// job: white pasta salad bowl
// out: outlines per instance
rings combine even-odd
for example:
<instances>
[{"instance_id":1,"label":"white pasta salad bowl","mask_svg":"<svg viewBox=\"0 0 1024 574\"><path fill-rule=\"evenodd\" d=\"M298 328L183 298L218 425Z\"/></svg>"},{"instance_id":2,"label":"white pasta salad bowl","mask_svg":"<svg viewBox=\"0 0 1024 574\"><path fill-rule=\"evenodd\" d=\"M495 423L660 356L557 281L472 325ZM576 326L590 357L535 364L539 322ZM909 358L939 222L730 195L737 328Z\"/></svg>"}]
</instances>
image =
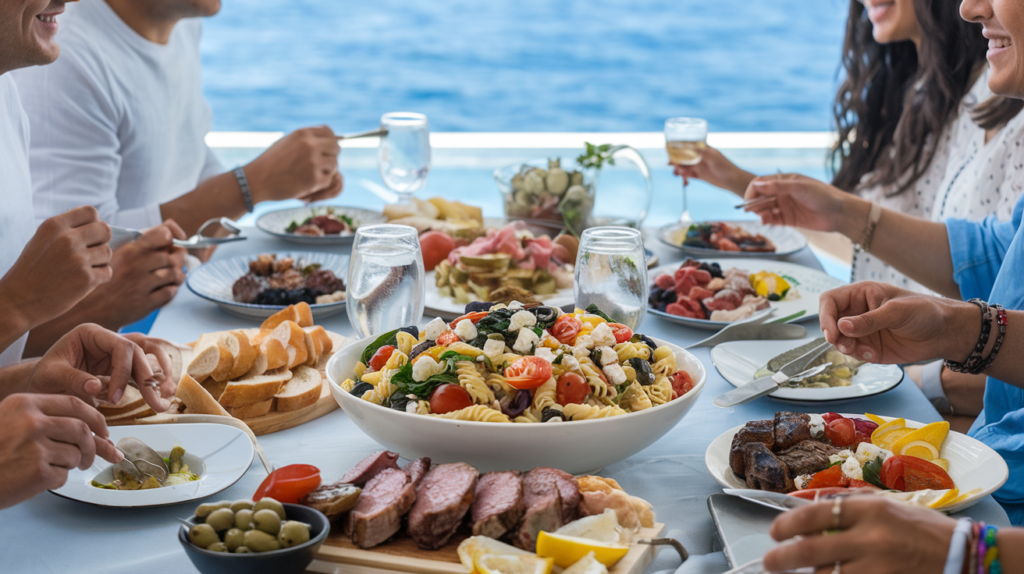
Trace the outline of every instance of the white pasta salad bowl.
<instances>
[{"instance_id":1,"label":"white pasta salad bowl","mask_svg":"<svg viewBox=\"0 0 1024 574\"><path fill-rule=\"evenodd\" d=\"M331 392L340 406L362 431L389 450L400 453L403 458L429 457L437 463L468 462L483 472L511 469L526 471L536 467L551 467L575 474L591 472L626 459L651 445L673 428L687 414L705 386L707 373L701 362L686 350L662 340L654 339L658 346L668 346L674 354L678 368L687 372L693 380L692 390L670 402L636 412L601 419L526 424L465 421L409 413L388 408L361 399L344 390L341 384L351 377L369 340L356 340L345 346L332 357L326 370Z\"/></svg>"}]
</instances>

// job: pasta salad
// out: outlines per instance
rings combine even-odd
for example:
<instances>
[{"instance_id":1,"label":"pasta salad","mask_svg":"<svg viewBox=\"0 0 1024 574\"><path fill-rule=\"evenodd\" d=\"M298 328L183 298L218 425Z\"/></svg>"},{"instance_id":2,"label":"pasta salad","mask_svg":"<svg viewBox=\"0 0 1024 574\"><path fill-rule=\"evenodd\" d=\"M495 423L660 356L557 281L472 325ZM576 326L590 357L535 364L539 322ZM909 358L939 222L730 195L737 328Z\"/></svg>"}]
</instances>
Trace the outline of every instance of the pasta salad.
<instances>
[{"instance_id":1,"label":"pasta salad","mask_svg":"<svg viewBox=\"0 0 1024 574\"><path fill-rule=\"evenodd\" d=\"M567 314L554 307L539 306L527 309L517 302L491 306L486 311L470 312L450 323L435 318L421 333L413 326L383 334L364 349L353 376L340 385L350 394L378 405L410 413L464 421L534 423L573 421L610 417L644 410L668 403L693 389L693 378L677 364L673 350L612 321L594 305Z\"/></svg>"}]
</instances>

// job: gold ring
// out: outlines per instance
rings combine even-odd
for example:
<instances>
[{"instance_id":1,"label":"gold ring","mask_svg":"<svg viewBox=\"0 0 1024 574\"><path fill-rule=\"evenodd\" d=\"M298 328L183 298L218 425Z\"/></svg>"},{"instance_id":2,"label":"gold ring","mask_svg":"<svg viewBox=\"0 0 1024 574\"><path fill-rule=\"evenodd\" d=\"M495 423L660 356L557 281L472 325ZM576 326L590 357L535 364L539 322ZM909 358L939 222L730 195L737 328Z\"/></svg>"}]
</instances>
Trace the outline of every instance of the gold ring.
<instances>
[{"instance_id":1,"label":"gold ring","mask_svg":"<svg viewBox=\"0 0 1024 574\"><path fill-rule=\"evenodd\" d=\"M842 505L843 497L836 497L832 509L833 522L832 529L835 530L839 530L841 526ZM834 572L838 573L839 567L838 562L834 571Z\"/></svg>"}]
</instances>

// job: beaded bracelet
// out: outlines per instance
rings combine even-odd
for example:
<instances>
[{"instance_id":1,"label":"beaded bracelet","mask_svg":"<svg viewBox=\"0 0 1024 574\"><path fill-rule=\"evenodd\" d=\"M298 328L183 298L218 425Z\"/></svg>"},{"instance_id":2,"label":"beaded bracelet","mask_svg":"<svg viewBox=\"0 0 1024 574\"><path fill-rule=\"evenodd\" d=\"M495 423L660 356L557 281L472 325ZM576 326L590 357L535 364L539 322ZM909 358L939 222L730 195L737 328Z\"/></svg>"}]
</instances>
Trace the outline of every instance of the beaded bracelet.
<instances>
[{"instance_id":1,"label":"beaded bracelet","mask_svg":"<svg viewBox=\"0 0 1024 574\"><path fill-rule=\"evenodd\" d=\"M979 522L980 530L977 542L977 553L978 557L977 572L979 574L987 574L984 564L984 559L987 548L985 537L987 525L983 522Z\"/></svg>"},{"instance_id":2,"label":"beaded bracelet","mask_svg":"<svg viewBox=\"0 0 1024 574\"><path fill-rule=\"evenodd\" d=\"M1008 323L1008 316L1006 310L1000 305L996 304L992 306L997 312L996 320L998 329L997 337L992 350L989 356L980 366L978 373L982 372L986 370L991 366L999 352L1000 348L1003 343Z\"/></svg>"},{"instance_id":3,"label":"beaded bracelet","mask_svg":"<svg viewBox=\"0 0 1024 574\"><path fill-rule=\"evenodd\" d=\"M978 547L977 540L979 539L983 523L981 522L975 522L972 526L972 535L970 543L970 553L966 573L969 574L974 574L977 572L978 564Z\"/></svg>"},{"instance_id":4,"label":"beaded bracelet","mask_svg":"<svg viewBox=\"0 0 1024 574\"><path fill-rule=\"evenodd\" d=\"M994 526L987 526L984 536L985 552L981 555L985 556L983 562L984 569L987 574L1002 574L1001 563L999 559L999 551L997 543L997 536L998 528Z\"/></svg>"},{"instance_id":5,"label":"beaded bracelet","mask_svg":"<svg viewBox=\"0 0 1024 574\"><path fill-rule=\"evenodd\" d=\"M952 371L962 373L977 374L981 372L980 367L983 363L983 351L987 347L990 335L992 314L988 303L980 299L975 298L967 301L981 308L981 331L978 340L974 349L969 356L963 363L947 360L945 362L946 367Z\"/></svg>"}]
</instances>

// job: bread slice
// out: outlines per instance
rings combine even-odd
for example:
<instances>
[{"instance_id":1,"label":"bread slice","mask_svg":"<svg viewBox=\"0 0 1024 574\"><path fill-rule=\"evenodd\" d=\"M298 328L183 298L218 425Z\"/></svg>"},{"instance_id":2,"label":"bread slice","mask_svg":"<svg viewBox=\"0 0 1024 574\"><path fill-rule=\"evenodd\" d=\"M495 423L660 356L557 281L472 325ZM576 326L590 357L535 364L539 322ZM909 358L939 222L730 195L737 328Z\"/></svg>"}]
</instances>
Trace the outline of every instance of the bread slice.
<instances>
[{"instance_id":1,"label":"bread slice","mask_svg":"<svg viewBox=\"0 0 1024 574\"><path fill-rule=\"evenodd\" d=\"M305 330L318 344L318 353L321 355L327 353L331 353L335 347L334 341L327 331L322 326L306 327Z\"/></svg>"},{"instance_id":2,"label":"bread slice","mask_svg":"<svg viewBox=\"0 0 1024 574\"><path fill-rule=\"evenodd\" d=\"M155 415L157 413L147 404L143 403L142 405L130 411L116 415L105 417L107 423L112 424L123 423L127 421L143 418Z\"/></svg>"},{"instance_id":3,"label":"bread slice","mask_svg":"<svg viewBox=\"0 0 1024 574\"><path fill-rule=\"evenodd\" d=\"M137 409L141 406L145 405L145 401L140 392L134 385L127 385L120 401L116 404L107 403L102 401L98 403L96 408L106 417L117 416Z\"/></svg>"},{"instance_id":4,"label":"bread slice","mask_svg":"<svg viewBox=\"0 0 1024 574\"><path fill-rule=\"evenodd\" d=\"M269 413L275 400L272 398L261 402L237 407L231 407L227 409L228 413L238 419L250 419L263 416Z\"/></svg>"},{"instance_id":5,"label":"bread slice","mask_svg":"<svg viewBox=\"0 0 1024 574\"><path fill-rule=\"evenodd\" d=\"M311 308L307 302L301 302L295 305L297 317L296 323L301 327L312 327L314 324Z\"/></svg>"},{"instance_id":6,"label":"bread slice","mask_svg":"<svg viewBox=\"0 0 1024 574\"><path fill-rule=\"evenodd\" d=\"M168 341L160 339L153 339L167 354L170 360L171 366L171 372L168 376L174 381L180 380L183 371L190 361L192 356L192 347L176 345ZM188 358L186 361L186 353Z\"/></svg>"},{"instance_id":7,"label":"bread slice","mask_svg":"<svg viewBox=\"0 0 1024 574\"><path fill-rule=\"evenodd\" d=\"M304 331L304 340L307 353L307 359L304 365L313 367L317 364L322 346L323 345L318 344L318 341L314 340L308 331Z\"/></svg>"},{"instance_id":8,"label":"bread slice","mask_svg":"<svg viewBox=\"0 0 1024 574\"><path fill-rule=\"evenodd\" d=\"M293 321L285 321L276 327L262 339L261 350L268 355L268 369L277 368L278 358L272 354L274 346L272 341L278 341L285 353L285 361L283 366L290 368L304 363L308 356L305 344L305 333L299 325Z\"/></svg>"},{"instance_id":9,"label":"bread slice","mask_svg":"<svg viewBox=\"0 0 1024 574\"><path fill-rule=\"evenodd\" d=\"M335 352L341 349L350 340L332 331L325 331L331 346L324 348L330 350L325 350L321 355L318 363L316 367L319 371L324 372L328 362Z\"/></svg>"},{"instance_id":10,"label":"bread slice","mask_svg":"<svg viewBox=\"0 0 1024 574\"><path fill-rule=\"evenodd\" d=\"M240 407L272 399L293 376L292 372L286 369L279 369L257 377L229 382L218 400L221 405L227 407Z\"/></svg>"},{"instance_id":11,"label":"bread slice","mask_svg":"<svg viewBox=\"0 0 1024 574\"><path fill-rule=\"evenodd\" d=\"M186 369L186 373L200 382L211 376L216 372L221 372L226 369L230 370L233 360L230 350L220 344L223 333L212 333L202 335L196 345L192 360Z\"/></svg>"},{"instance_id":12,"label":"bread slice","mask_svg":"<svg viewBox=\"0 0 1024 574\"><path fill-rule=\"evenodd\" d=\"M280 340L267 338L269 339L264 340L260 347L261 354L264 355L266 362L264 372L281 368L288 368L289 358L286 346Z\"/></svg>"},{"instance_id":13,"label":"bread slice","mask_svg":"<svg viewBox=\"0 0 1024 574\"><path fill-rule=\"evenodd\" d=\"M210 378L199 384L208 391L214 399L219 401L219 398L223 393L229 381L217 381L212 378Z\"/></svg>"},{"instance_id":14,"label":"bread slice","mask_svg":"<svg viewBox=\"0 0 1024 574\"><path fill-rule=\"evenodd\" d=\"M238 379L244 376L251 368L256 359L258 352L256 348L252 346L248 336L239 331L233 331L224 337L222 343L232 352L233 358L233 364L231 369L227 372L225 376L217 377L218 373L214 373L213 378L219 381L229 381Z\"/></svg>"},{"instance_id":15,"label":"bread slice","mask_svg":"<svg viewBox=\"0 0 1024 574\"><path fill-rule=\"evenodd\" d=\"M192 377L186 373L180 380L177 388L176 395L185 406L184 414L207 414L214 415L231 416L213 397L209 392L205 389Z\"/></svg>"},{"instance_id":16,"label":"bread slice","mask_svg":"<svg viewBox=\"0 0 1024 574\"><path fill-rule=\"evenodd\" d=\"M231 374L235 357L239 351L237 343L234 338L229 335L222 335L218 337L217 346L221 353L221 359L216 369L210 374L210 378L216 381L224 381L229 380L229 375Z\"/></svg>"},{"instance_id":17,"label":"bread slice","mask_svg":"<svg viewBox=\"0 0 1024 574\"><path fill-rule=\"evenodd\" d=\"M293 411L315 404L320 397L323 381L322 375L316 369L306 366L298 366L293 371L293 376L275 396L276 410L280 412Z\"/></svg>"},{"instance_id":18,"label":"bread slice","mask_svg":"<svg viewBox=\"0 0 1024 574\"><path fill-rule=\"evenodd\" d=\"M263 375L270 369L268 367L269 361L267 354L262 352L259 352L251 368L242 378L250 378ZM284 360L282 360L282 366L286 359L286 355Z\"/></svg>"},{"instance_id":19,"label":"bread slice","mask_svg":"<svg viewBox=\"0 0 1024 574\"><path fill-rule=\"evenodd\" d=\"M299 313L295 305L290 305L267 318L260 326L260 331L271 331L285 321L290 321L298 323L300 319Z\"/></svg>"}]
</instances>

